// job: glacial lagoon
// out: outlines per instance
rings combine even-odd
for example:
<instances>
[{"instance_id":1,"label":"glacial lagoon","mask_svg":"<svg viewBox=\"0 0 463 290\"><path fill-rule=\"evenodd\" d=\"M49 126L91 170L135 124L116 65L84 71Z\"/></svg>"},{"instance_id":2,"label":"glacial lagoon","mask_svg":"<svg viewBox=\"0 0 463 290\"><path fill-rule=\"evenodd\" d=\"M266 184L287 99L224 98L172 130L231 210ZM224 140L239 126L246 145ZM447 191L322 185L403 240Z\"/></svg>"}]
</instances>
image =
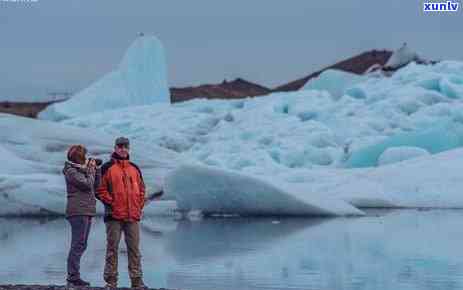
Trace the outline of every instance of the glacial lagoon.
<instances>
[{"instance_id":1,"label":"glacial lagoon","mask_svg":"<svg viewBox=\"0 0 463 290\"><path fill-rule=\"evenodd\" d=\"M145 217L142 222L142 250L145 282L151 287L164 287L174 289L208 290L249 289L413 289L463 289L463 210L369 210L365 217L315 218L200 218L195 220L154 217ZM0 218L0 284L64 284L67 252L70 240L70 228L65 218L47 219L25 218ZM93 222L88 248L82 260L82 276L96 286L105 285L102 278L105 250L105 233L103 220L97 217ZM124 240L121 240L119 264L120 286L128 286L127 259Z\"/></svg>"}]
</instances>

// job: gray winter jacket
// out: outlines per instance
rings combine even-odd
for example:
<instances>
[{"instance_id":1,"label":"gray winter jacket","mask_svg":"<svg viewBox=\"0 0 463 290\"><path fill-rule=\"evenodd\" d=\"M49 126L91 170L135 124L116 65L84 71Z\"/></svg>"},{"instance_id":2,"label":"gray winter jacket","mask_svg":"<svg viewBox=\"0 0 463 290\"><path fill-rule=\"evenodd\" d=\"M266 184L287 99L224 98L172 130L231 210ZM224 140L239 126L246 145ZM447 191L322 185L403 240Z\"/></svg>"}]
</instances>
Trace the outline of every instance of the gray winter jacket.
<instances>
[{"instance_id":1,"label":"gray winter jacket","mask_svg":"<svg viewBox=\"0 0 463 290\"><path fill-rule=\"evenodd\" d=\"M96 214L96 205L95 192L101 178L101 170L99 167L93 175L87 168L80 166L82 165L66 161L63 169L63 173L65 176L67 191L67 198L66 215L67 217L80 215L93 216Z\"/></svg>"}]
</instances>

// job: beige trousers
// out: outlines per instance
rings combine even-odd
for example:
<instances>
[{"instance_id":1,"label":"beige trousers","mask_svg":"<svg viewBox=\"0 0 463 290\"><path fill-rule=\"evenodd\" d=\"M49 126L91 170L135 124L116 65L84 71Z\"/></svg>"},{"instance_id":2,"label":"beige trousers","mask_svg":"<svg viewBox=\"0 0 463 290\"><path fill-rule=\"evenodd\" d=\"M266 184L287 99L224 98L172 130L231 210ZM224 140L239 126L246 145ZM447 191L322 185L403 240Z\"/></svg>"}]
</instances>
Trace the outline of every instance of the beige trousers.
<instances>
[{"instance_id":1,"label":"beige trousers","mask_svg":"<svg viewBox=\"0 0 463 290\"><path fill-rule=\"evenodd\" d=\"M106 221L107 246L106 251L106 259L104 271L104 280L107 282L117 282L118 274L118 249L122 233L124 233L124 239L126 244L128 256L128 265L129 275L131 279L142 277L141 258L141 254L139 249L140 239L140 229L139 222L127 222L114 220Z\"/></svg>"}]
</instances>

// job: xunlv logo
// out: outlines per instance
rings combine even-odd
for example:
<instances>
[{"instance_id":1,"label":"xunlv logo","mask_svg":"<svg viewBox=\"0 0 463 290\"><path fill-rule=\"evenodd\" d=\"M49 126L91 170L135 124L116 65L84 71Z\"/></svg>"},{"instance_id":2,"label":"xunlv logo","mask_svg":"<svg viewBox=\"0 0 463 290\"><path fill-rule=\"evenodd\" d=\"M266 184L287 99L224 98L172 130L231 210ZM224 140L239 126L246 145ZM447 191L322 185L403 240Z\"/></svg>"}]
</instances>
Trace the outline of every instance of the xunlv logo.
<instances>
[{"instance_id":1,"label":"xunlv logo","mask_svg":"<svg viewBox=\"0 0 463 290\"><path fill-rule=\"evenodd\" d=\"M423 11L426 12L454 12L458 11L459 7L459 2L448 1L446 2L425 2L423 6Z\"/></svg>"}]
</instances>

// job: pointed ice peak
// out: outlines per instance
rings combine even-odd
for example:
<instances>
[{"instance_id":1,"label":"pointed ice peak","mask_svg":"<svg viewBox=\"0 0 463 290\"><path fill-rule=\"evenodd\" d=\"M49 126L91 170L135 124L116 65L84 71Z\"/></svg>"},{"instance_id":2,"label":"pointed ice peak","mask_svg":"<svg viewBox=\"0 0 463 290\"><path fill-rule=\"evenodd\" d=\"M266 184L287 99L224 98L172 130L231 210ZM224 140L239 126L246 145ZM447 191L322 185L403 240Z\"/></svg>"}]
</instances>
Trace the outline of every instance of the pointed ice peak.
<instances>
[{"instance_id":1,"label":"pointed ice peak","mask_svg":"<svg viewBox=\"0 0 463 290\"><path fill-rule=\"evenodd\" d=\"M120 64L119 69L123 79L126 83L128 89L128 94L129 100L135 104L143 105L146 104L151 104L153 100L164 102L170 102L170 97L167 84L166 73L167 69L166 66L164 48L160 40L154 36L139 36L131 45L128 49Z\"/></svg>"},{"instance_id":2,"label":"pointed ice peak","mask_svg":"<svg viewBox=\"0 0 463 290\"><path fill-rule=\"evenodd\" d=\"M415 61L419 60L419 56L418 55L414 50L410 49L406 42L404 42L402 46L392 54L392 55L384 66L385 69L396 69L401 67L413 61Z\"/></svg>"},{"instance_id":3,"label":"pointed ice peak","mask_svg":"<svg viewBox=\"0 0 463 290\"><path fill-rule=\"evenodd\" d=\"M87 88L78 93L68 101L54 104L39 114L39 118L58 120L114 109L132 106L149 105L160 102L166 103L170 103L170 95L167 82L167 73L164 49L160 40L154 36L138 35L126 52L117 70L108 73L100 79Z\"/></svg>"}]
</instances>

